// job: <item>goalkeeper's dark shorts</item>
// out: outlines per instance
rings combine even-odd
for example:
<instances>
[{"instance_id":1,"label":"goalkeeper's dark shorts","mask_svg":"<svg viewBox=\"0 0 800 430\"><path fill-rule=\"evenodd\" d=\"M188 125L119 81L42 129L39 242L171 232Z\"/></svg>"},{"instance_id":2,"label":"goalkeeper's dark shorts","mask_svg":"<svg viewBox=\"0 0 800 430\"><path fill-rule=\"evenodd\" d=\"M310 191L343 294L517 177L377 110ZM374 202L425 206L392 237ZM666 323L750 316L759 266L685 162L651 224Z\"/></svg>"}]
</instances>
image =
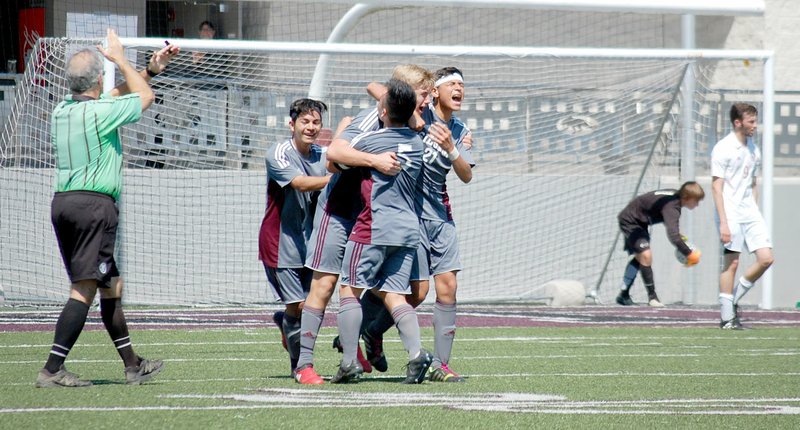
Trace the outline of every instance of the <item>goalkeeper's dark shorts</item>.
<instances>
[{"instance_id":1,"label":"goalkeeper's dark shorts","mask_svg":"<svg viewBox=\"0 0 800 430\"><path fill-rule=\"evenodd\" d=\"M118 209L113 198L104 194L86 191L68 191L54 194L51 207L51 219L67 273L72 283L84 280L97 280L100 287L110 287L110 279L120 275L114 256L118 222Z\"/></svg>"},{"instance_id":2,"label":"goalkeeper's dark shorts","mask_svg":"<svg viewBox=\"0 0 800 430\"><path fill-rule=\"evenodd\" d=\"M631 255L640 253L650 249L650 236L648 227L639 225L624 224L620 224L620 228L625 237L624 249Z\"/></svg>"}]
</instances>

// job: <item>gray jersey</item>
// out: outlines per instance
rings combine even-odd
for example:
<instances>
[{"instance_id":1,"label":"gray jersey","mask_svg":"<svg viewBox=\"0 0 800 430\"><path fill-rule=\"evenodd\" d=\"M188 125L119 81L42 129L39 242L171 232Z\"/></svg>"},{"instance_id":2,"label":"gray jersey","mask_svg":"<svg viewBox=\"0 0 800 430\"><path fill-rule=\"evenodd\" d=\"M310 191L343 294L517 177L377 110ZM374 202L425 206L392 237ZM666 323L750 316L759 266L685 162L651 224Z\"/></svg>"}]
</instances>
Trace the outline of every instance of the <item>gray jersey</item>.
<instances>
[{"instance_id":1,"label":"gray jersey","mask_svg":"<svg viewBox=\"0 0 800 430\"><path fill-rule=\"evenodd\" d=\"M427 106L422 115L426 125L425 129L420 133L425 144L425 148L423 157L424 165L420 184L423 197L423 204L421 218L430 220L449 221L453 220L451 207L447 191L446 180L448 174L452 168L452 162L448 159L448 154L431 139L427 132L429 125L436 122L445 123L445 121L436 115L432 106ZM454 116L446 124L450 130L457 149L466 162L473 166L475 165L470 150L464 147L463 142L469 131L465 124L459 119Z\"/></svg>"},{"instance_id":2,"label":"gray jersey","mask_svg":"<svg viewBox=\"0 0 800 430\"><path fill-rule=\"evenodd\" d=\"M306 254L306 244L312 231L316 193L296 191L289 183L298 176L326 176L324 149L316 145L312 145L308 157L304 157L294 146L291 139L274 146L268 151L266 159L268 180L267 195L267 205L259 235L259 256L267 267L278 268L294 268L303 267Z\"/></svg>"},{"instance_id":3,"label":"gray jersey","mask_svg":"<svg viewBox=\"0 0 800 430\"><path fill-rule=\"evenodd\" d=\"M353 168L342 172L334 174L326 187L320 192L318 203L319 207L330 214L346 219L355 219L364 207L358 192L358 187L364 173L362 168ZM363 109L352 121L338 137L350 142L357 136L366 132L380 129L384 126L378 117L377 108Z\"/></svg>"},{"instance_id":4,"label":"gray jersey","mask_svg":"<svg viewBox=\"0 0 800 430\"><path fill-rule=\"evenodd\" d=\"M401 172L394 176L388 176L370 168L371 174L363 179L360 189L365 206L357 219L349 240L357 243L391 246L416 247L419 242L419 217L420 203L417 188L420 177L424 144L418 134L409 128L388 128L363 134L353 139L354 149L370 153L395 152L402 166Z\"/></svg>"}]
</instances>

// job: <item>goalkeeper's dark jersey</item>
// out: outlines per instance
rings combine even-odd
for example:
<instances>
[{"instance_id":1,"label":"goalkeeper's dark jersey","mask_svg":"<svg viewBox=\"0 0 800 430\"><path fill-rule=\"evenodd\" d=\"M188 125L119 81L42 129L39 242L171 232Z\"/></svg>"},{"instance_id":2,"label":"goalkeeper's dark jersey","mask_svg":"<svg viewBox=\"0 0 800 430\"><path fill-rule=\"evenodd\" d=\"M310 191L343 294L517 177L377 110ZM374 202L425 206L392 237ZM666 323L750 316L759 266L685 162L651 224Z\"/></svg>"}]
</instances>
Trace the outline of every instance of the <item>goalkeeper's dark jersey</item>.
<instances>
[{"instance_id":1,"label":"goalkeeper's dark jersey","mask_svg":"<svg viewBox=\"0 0 800 430\"><path fill-rule=\"evenodd\" d=\"M684 243L680 233L679 224L682 207L677 189L665 189L648 192L635 198L619 213L618 218L620 226L626 232L626 228L637 227L646 228L650 225L664 223L668 239L684 255L691 253L691 249Z\"/></svg>"}]
</instances>

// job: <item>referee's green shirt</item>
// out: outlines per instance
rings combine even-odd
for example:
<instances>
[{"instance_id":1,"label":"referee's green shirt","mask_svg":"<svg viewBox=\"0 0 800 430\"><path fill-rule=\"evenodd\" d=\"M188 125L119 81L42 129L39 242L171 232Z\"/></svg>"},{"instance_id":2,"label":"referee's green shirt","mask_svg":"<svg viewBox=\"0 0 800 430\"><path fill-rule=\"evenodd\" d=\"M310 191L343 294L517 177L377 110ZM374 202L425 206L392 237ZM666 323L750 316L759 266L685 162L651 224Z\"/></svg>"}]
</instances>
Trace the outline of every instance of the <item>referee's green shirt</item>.
<instances>
[{"instance_id":1,"label":"referee's green shirt","mask_svg":"<svg viewBox=\"0 0 800 430\"><path fill-rule=\"evenodd\" d=\"M121 192L122 180L122 151L118 128L126 124L138 121L142 112L139 94L130 94L114 98L104 93L100 98L81 101L81 97L69 95L54 109L52 116L51 138L56 158L56 192L73 191L92 191L108 195L117 200Z\"/></svg>"}]
</instances>

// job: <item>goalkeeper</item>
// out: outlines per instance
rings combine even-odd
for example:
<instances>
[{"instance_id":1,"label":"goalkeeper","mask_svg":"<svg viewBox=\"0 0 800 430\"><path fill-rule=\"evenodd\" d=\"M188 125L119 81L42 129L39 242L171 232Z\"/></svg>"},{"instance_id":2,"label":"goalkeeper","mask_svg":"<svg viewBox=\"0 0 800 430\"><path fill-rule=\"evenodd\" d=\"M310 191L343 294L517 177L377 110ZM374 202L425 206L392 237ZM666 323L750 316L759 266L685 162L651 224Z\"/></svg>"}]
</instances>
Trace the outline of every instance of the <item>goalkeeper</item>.
<instances>
[{"instance_id":1,"label":"goalkeeper","mask_svg":"<svg viewBox=\"0 0 800 430\"><path fill-rule=\"evenodd\" d=\"M642 279L648 294L648 305L654 307L664 307L655 291L652 267L652 253L650 246L649 226L664 222L668 239L686 259L686 266L696 265L700 259L700 251L689 247L680 233L679 222L682 208L694 209L705 196L704 191L700 185L692 180L683 184L679 190L667 189L653 191L637 196L618 215L619 227L625 237L625 250L633 256L625 268L621 290L616 300L619 305L628 306L634 304L630 296L630 290L637 273L641 273Z\"/></svg>"}]
</instances>

